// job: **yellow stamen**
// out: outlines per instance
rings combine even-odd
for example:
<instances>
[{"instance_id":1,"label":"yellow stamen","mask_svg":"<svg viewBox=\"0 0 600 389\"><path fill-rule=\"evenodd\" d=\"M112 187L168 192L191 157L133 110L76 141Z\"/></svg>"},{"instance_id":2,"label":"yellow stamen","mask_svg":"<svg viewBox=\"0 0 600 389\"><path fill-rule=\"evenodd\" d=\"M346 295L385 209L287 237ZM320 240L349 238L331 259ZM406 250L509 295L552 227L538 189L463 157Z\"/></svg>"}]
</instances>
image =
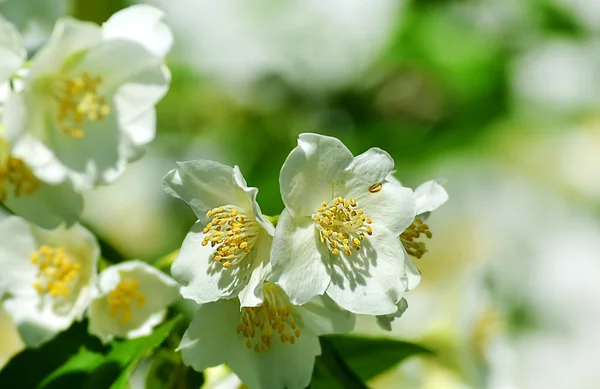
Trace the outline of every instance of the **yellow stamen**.
<instances>
[{"instance_id":1,"label":"yellow stamen","mask_svg":"<svg viewBox=\"0 0 600 389\"><path fill-rule=\"evenodd\" d=\"M12 196L17 197L25 195L30 195L36 192L40 185L40 181L34 176L32 172L23 160L14 157L10 155L10 151L9 144L0 135L0 202L6 202L8 197L10 188L12 188Z\"/></svg>"},{"instance_id":2,"label":"yellow stamen","mask_svg":"<svg viewBox=\"0 0 600 389\"><path fill-rule=\"evenodd\" d=\"M115 289L110 292L107 298L108 301L109 313L112 317L118 317L119 323L124 325L131 321L133 318L132 308L143 308L146 303L146 297L138 290L139 288L140 282L136 280L122 280Z\"/></svg>"},{"instance_id":3,"label":"yellow stamen","mask_svg":"<svg viewBox=\"0 0 600 389\"><path fill-rule=\"evenodd\" d=\"M341 250L347 255L352 255L352 249L358 252L361 248L361 240L364 240L365 234L372 235L373 231L371 226L372 220L364 214L364 210L357 208L357 204L354 198L345 199L339 196L328 203L323 202L322 205L312 217L315 223L320 236L320 241L326 245L333 255L339 255Z\"/></svg>"},{"instance_id":4,"label":"yellow stamen","mask_svg":"<svg viewBox=\"0 0 600 389\"><path fill-rule=\"evenodd\" d=\"M421 258L427 251L426 247L424 242L416 241L423 235L430 239L432 235L427 224L423 223L422 219L416 217L412 224L402 233L399 237L408 254L412 256L417 258Z\"/></svg>"},{"instance_id":5,"label":"yellow stamen","mask_svg":"<svg viewBox=\"0 0 600 389\"><path fill-rule=\"evenodd\" d=\"M203 230L205 236L201 245L206 246L210 243L211 247L217 247L213 255L213 259L218 262L222 263L224 268L229 268L234 264L239 263L251 250L260 232L259 225L252 215L248 215L242 210L234 206L220 206L207 212L206 217L211 220Z\"/></svg>"},{"instance_id":6,"label":"yellow stamen","mask_svg":"<svg viewBox=\"0 0 600 389\"><path fill-rule=\"evenodd\" d=\"M240 322L236 329L237 333L242 335L247 339L246 344L247 348L256 352L264 352L272 346L274 339L286 343L294 344L296 340L302 334L298 324L293 317L289 302L280 288L273 284L268 283L263 286L264 301L262 305L257 307L243 307Z\"/></svg>"},{"instance_id":7,"label":"yellow stamen","mask_svg":"<svg viewBox=\"0 0 600 389\"><path fill-rule=\"evenodd\" d=\"M102 120L110 114L110 107L106 102L105 98L99 95L99 87L103 81L101 76L91 76L88 72L83 72L80 76L63 79L59 88L59 92L54 96L58 104L58 110L56 119L64 134L79 140L84 137L85 133L82 128L86 120L93 121Z\"/></svg>"},{"instance_id":8,"label":"yellow stamen","mask_svg":"<svg viewBox=\"0 0 600 389\"><path fill-rule=\"evenodd\" d=\"M36 276L36 281L32 284L40 295L49 295L53 297L61 296L65 297L70 295L73 291L74 285L79 275L81 268L81 264L66 255L64 249L60 247L54 248L43 244L38 251L31 252L30 259L32 264L37 265L38 269Z\"/></svg>"}]
</instances>

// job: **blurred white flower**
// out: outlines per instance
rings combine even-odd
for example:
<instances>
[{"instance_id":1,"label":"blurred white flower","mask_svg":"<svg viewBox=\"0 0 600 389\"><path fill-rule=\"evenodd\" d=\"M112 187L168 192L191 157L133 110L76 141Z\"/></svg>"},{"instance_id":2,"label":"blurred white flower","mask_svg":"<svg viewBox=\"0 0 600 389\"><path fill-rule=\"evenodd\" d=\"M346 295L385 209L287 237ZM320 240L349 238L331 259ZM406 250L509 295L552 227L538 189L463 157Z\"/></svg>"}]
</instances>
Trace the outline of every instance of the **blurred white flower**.
<instances>
[{"instance_id":1,"label":"blurred white flower","mask_svg":"<svg viewBox=\"0 0 600 389\"><path fill-rule=\"evenodd\" d=\"M304 388L309 384L314 364L314 358L321 353L318 336L331 333L344 333L353 330L355 318L353 314L341 309L326 296L319 296L302 306L292 305L283 291L275 284L267 283L263 286L264 303L260 306L240 308L238 300L222 300L200 306L194 318L186 332L179 347L184 363L199 371L209 367L227 363L248 388L277 389L281 388L298 389Z\"/></svg>"},{"instance_id":2,"label":"blurred white flower","mask_svg":"<svg viewBox=\"0 0 600 389\"><path fill-rule=\"evenodd\" d=\"M278 221L271 255L276 281L290 297L292 303L301 305L317 295L326 294L344 308L355 313L382 315L395 312L406 288L405 250L397 237L415 220L416 207L412 190L385 180L395 165L390 156L381 149L373 148L356 157L337 139L315 134L300 134L296 148L290 153L281 170L280 181L281 195L286 206Z\"/></svg>"},{"instance_id":3,"label":"blurred white flower","mask_svg":"<svg viewBox=\"0 0 600 389\"><path fill-rule=\"evenodd\" d=\"M237 165L233 168L209 160L197 160L179 163L178 168L171 171L163 178L163 187L167 193L186 202L199 219L186 237L171 270L174 278L183 285L181 292L184 298L192 299L200 304L215 301L221 298L231 298L239 296L242 306L257 306L262 300L260 286L270 270L269 256L274 228L263 216L256 200L258 188L248 187Z\"/></svg>"},{"instance_id":4,"label":"blurred white flower","mask_svg":"<svg viewBox=\"0 0 600 389\"><path fill-rule=\"evenodd\" d=\"M15 355L24 349L25 345L21 339L19 332L11 317L4 309L0 302L0 371L7 362Z\"/></svg>"},{"instance_id":5,"label":"blurred white flower","mask_svg":"<svg viewBox=\"0 0 600 389\"><path fill-rule=\"evenodd\" d=\"M98 288L91 302L89 312L89 332L97 336L105 343L116 337L133 338L150 334L154 326L162 322L167 312L167 307L179 298L179 285L172 279L155 268L141 261L127 261L107 268L99 274Z\"/></svg>"},{"instance_id":6,"label":"blurred white flower","mask_svg":"<svg viewBox=\"0 0 600 389\"><path fill-rule=\"evenodd\" d=\"M3 305L15 322L26 346L35 347L49 340L59 332L69 327L74 320L80 320L88 306L91 298L91 291L96 275L96 262L99 255L99 248L95 239L87 230L79 225L74 225L71 229L61 228L50 231L36 227L15 216L0 219L0 295L8 295Z\"/></svg>"},{"instance_id":7,"label":"blurred white flower","mask_svg":"<svg viewBox=\"0 0 600 389\"><path fill-rule=\"evenodd\" d=\"M160 40L155 38L169 33L167 28L159 29L154 35L148 34L156 42L142 41L136 36L124 40L122 26L128 20L133 25L146 22L152 25L159 23L157 18L139 19L144 15L137 8L124 10L117 14L102 28L94 24L65 18L57 22L50 41L36 53L31 62L28 73L22 80L24 88L11 95L6 105L5 118L7 137L14 146L13 154L27 163L36 176L49 183L61 183L70 178L79 189L112 182L121 174L127 162L140 157L146 144L155 137L155 105L167 91L170 77L163 64L168 38Z\"/></svg>"},{"instance_id":8,"label":"blurred white flower","mask_svg":"<svg viewBox=\"0 0 600 389\"><path fill-rule=\"evenodd\" d=\"M517 59L513 65L513 89L519 102L524 103L525 111L531 111L531 107L543 109L547 112L556 112L560 113L579 112L600 107L600 98L597 91L600 87L600 76L597 70L600 65L599 42L582 42L563 40L554 40L535 47Z\"/></svg>"},{"instance_id":9,"label":"blurred white flower","mask_svg":"<svg viewBox=\"0 0 600 389\"><path fill-rule=\"evenodd\" d=\"M367 2L359 0L332 0L325 2L317 0L291 1L253 0L249 1L231 0L212 1L208 0L153 0L152 2L165 8L177 34L180 56L198 66L199 70L209 78L222 84L233 94L239 97L248 98L254 83L266 76L280 76L295 87L313 92L331 91L357 82L363 74L373 63L388 42L405 1L375 0Z\"/></svg>"}]
</instances>

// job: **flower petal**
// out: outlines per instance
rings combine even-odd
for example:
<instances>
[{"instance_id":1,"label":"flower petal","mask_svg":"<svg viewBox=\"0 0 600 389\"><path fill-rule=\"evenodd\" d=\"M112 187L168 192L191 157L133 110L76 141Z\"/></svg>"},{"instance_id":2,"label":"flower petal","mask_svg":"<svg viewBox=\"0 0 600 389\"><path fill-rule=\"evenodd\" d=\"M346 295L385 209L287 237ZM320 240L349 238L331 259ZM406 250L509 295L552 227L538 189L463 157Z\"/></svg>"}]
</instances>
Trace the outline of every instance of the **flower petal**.
<instances>
[{"instance_id":1,"label":"flower petal","mask_svg":"<svg viewBox=\"0 0 600 389\"><path fill-rule=\"evenodd\" d=\"M166 192L174 197L182 200L188 204L199 220L205 224L209 221L206 217L206 213L212 209L224 205L237 205L246 210L252 210L252 203L246 192L236 184L233 174L234 168L213 161L205 160L195 160L184 162L178 162L178 168L171 171L163 178L162 183L163 188Z\"/></svg>"},{"instance_id":2,"label":"flower petal","mask_svg":"<svg viewBox=\"0 0 600 389\"><path fill-rule=\"evenodd\" d=\"M255 262L255 266L248 281L247 285L240 289L239 295L240 305L243 307L252 307L260 305L263 301L262 286L263 283L271 274L270 252L272 245L273 237L266 232L262 232L253 249L256 253L252 255Z\"/></svg>"},{"instance_id":3,"label":"flower petal","mask_svg":"<svg viewBox=\"0 0 600 389\"><path fill-rule=\"evenodd\" d=\"M2 60L0 63L0 82L3 82L9 79L13 74L23 63L26 57L26 51L23 45L23 42L17 28L0 16L0 57Z\"/></svg>"},{"instance_id":4,"label":"flower petal","mask_svg":"<svg viewBox=\"0 0 600 389\"><path fill-rule=\"evenodd\" d=\"M185 364L192 367L197 371L202 371L207 368L226 362L228 357L236 352L235 348L237 335L236 328L240 320L239 303L235 300L219 300L221 301L200 305L184 335L177 351L181 350L182 359Z\"/></svg>"},{"instance_id":5,"label":"flower petal","mask_svg":"<svg viewBox=\"0 0 600 389\"><path fill-rule=\"evenodd\" d=\"M127 39L132 40L144 46L147 50L163 59L171 49L173 42L173 35L170 29L163 21L165 14L162 10L149 5L135 5L124 9L112 15L102 26L103 36L107 39Z\"/></svg>"},{"instance_id":6,"label":"flower petal","mask_svg":"<svg viewBox=\"0 0 600 389\"><path fill-rule=\"evenodd\" d=\"M55 228L64 223L68 226L73 225L79 218L83 209L83 199L81 194L77 193L70 182L65 182L59 185L49 185L41 181L37 190L31 194L23 194L16 198L10 187L7 195L6 206L17 215L22 217L42 228L50 229Z\"/></svg>"},{"instance_id":7,"label":"flower petal","mask_svg":"<svg viewBox=\"0 0 600 389\"><path fill-rule=\"evenodd\" d=\"M334 197L338 196L347 197L368 192L370 187L379 183L383 183L394 167L394 161L388 153L378 148L372 148L355 157L349 165L342 172L341 170L336 178L336 183Z\"/></svg>"},{"instance_id":8,"label":"flower petal","mask_svg":"<svg viewBox=\"0 0 600 389\"><path fill-rule=\"evenodd\" d=\"M328 253L324 245L320 244L317 232L312 219L308 217L293 217L287 208L281 214L275 231L275 235L271 252L271 260L274 276L274 282L280 286L289 297L291 302L296 305L302 305L315 296L323 294L330 282L328 266L324 259L328 259Z\"/></svg>"},{"instance_id":9,"label":"flower petal","mask_svg":"<svg viewBox=\"0 0 600 389\"><path fill-rule=\"evenodd\" d=\"M449 197L447 191L439 184L436 181L432 180L424 183L415 189L414 193L417 210L416 213L419 215L426 212L430 212L436 209L447 201Z\"/></svg>"},{"instance_id":10,"label":"flower petal","mask_svg":"<svg viewBox=\"0 0 600 389\"><path fill-rule=\"evenodd\" d=\"M335 138L314 134L307 133L299 135L298 145L288 156L281 170L279 182L283 201L291 214L295 216L308 216L315 212L322 202L331 200L333 196L333 190L334 180L339 171L343 170L351 163L353 158L352 154L341 141Z\"/></svg>"},{"instance_id":11,"label":"flower petal","mask_svg":"<svg viewBox=\"0 0 600 389\"><path fill-rule=\"evenodd\" d=\"M389 314L396 311L396 304L401 298L407 286L401 281L404 274L404 250L396 235L381 227L370 236L362 242L360 251L347 256L342 253L337 256L331 255L331 282L327 290L327 294L342 307L351 312L364 314L379 315Z\"/></svg>"},{"instance_id":12,"label":"flower petal","mask_svg":"<svg viewBox=\"0 0 600 389\"><path fill-rule=\"evenodd\" d=\"M265 230L269 235L274 236L274 228L272 224L264 218L260 207L257 201L258 189L253 187L248 187L246 182L238 166L237 165L233 167L233 177L238 187L247 193L252 202L252 209L254 216L256 220Z\"/></svg>"},{"instance_id":13,"label":"flower petal","mask_svg":"<svg viewBox=\"0 0 600 389\"><path fill-rule=\"evenodd\" d=\"M381 227L385 228L397 236L401 234L413 221L416 215L416 207L414 201L414 196L411 189L388 182L383 182L380 190L376 192L372 192L367 189L360 192L353 191L353 195L358 207L364 211L366 216L370 217L373 221L372 226L374 233Z\"/></svg>"},{"instance_id":14,"label":"flower petal","mask_svg":"<svg viewBox=\"0 0 600 389\"><path fill-rule=\"evenodd\" d=\"M421 279L421 274L419 270L415 266L412 260L409 255L405 252L405 277L403 278L406 285L406 290L410 291L417 287L420 283Z\"/></svg>"},{"instance_id":15,"label":"flower petal","mask_svg":"<svg viewBox=\"0 0 600 389\"><path fill-rule=\"evenodd\" d=\"M35 280L37 270L30 260L30 254L38 248L34 238L31 234L30 228L27 222L20 218L15 216L9 216L0 220L0 270L0 300L4 294L36 296L36 292L32 285Z\"/></svg>"},{"instance_id":16,"label":"flower petal","mask_svg":"<svg viewBox=\"0 0 600 389\"><path fill-rule=\"evenodd\" d=\"M343 309L327 296L325 295L315 297L305 304L295 308L301 314L305 326L310 328L310 331L317 336L328 334L347 333L353 330L356 322L356 316L352 313Z\"/></svg>"},{"instance_id":17,"label":"flower petal","mask_svg":"<svg viewBox=\"0 0 600 389\"><path fill-rule=\"evenodd\" d=\"M408 304L405 298L402 298L397 305L397 310L395 313L388 315L382 315L376 316L377 323L383 330L391 331L391 322L396 318L400 318L406 310L408 308Z\"/></svg>"},{"instance_id":18,"label":"flower petal","mask_svg":"<svg viewBox=\"0 0 600 389\"><path fill-rule=\"evenodd\" d=\"M184 240L180 251L172 266L171 271L173 278L183 285L180 291L184 298L191 299L200 304L212 302L222 298L233 298L246 286L255 268L260 265L260 261L255 261L256 250L252 250L240 263L227 269L220 263L215 261L212 256L215 249L209 245L203 246L202 242L204 238L203 229L205 225L198 221L188 233Z\"/></svg>"}]
</instances>

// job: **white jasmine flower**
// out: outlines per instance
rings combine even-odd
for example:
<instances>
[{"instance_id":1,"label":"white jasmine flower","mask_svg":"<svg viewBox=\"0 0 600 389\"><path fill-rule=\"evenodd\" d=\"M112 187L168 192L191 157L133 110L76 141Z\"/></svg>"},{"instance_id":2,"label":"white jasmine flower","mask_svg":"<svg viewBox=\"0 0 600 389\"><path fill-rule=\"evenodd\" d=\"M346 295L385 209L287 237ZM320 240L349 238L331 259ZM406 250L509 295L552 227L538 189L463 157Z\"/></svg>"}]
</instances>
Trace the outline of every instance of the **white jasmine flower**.
<instances>
[{"instance_id":1,"label":"white jasmine flower","mask_svg":"<svg viewBox=\"0 0 600 389\"><path fill-rule=\"evenodd\" d=\"M269 269L269 255L274 228L263 216L256 200L258 189L247 186L246 182L237 166L232 168L212 161L201 160L178 163L178 168L171 171L163 178L163 187L167 193L186 202L199 219L186 237L171 270L174 278L183 285L181 292L184 298L192 299L200 304L215 301L221 298L232 298L239 295L242 306L257 306L262 300L260 287Z\"/></svg>"},{"instance_id":2,"label":"white jasmine flower","mask_svg":"<svg viewBox=\"0 0 600 389\"><path fill-rule=\"evenodd\" d=\"M61 228L50 231L38 228L15 216L0 219L0 294L9 296L4 302L4 309L10 314L18 328L25 344L31 347L36 347L49 340L57 333L69 327L74 320L80 320L88 306L91 298L91 288L96 276L96 262L100 251L95 239L91 233L79 225L74 225L71 229Z\"/></svg>"},{"instance_id":3,"label":"white jasmine flower","mask_svg":"<svg viewBox=\"0 0 600 389\"><path fill-rule=\"evenodd\" d=\"M418 240L422 235L428 238L432 238L432 233L424 222L428 215L448 200L448 195L445 189L437 182L432 180L424 183L415 189L414 196L416 207L416 216L413 222L399 237L405 249L404 259L405 269L405 276L402 281L408 291L417 287L421 280L421 274L412 261L411 257L420 258L427 252L424 242ZM401 317L408 307L406 299L402 298L397 305L397 309L394 313L387 315L380 315L376 317L378 325L385 330L391 330L391 322L395 319ZM390 174L386 179L391 183L401 186L400 182Z\"/></svg>"},{"instance_id":4,"label":"white jasmine flower","mask_svg":"<svg viewBox=\"0 0 600 389\"><path fill-rule=\"evenodd\" d=\"M6 139L2 117L5 103L12 91L8 80L15 74L25 59L26 53L20 35L14 26L0 17L0 51L3 61L0 65L0 202L7 206L11 211L44 228L54 228L63 222L69 225L73 224L79 217L82 210L82 197L75 192L70 182L66 182L59 185L50 185L40 180L22 159L18 158L11 154L11 147Z\"/></svg>"},{"instance_id":5,"label":"white jasmine flower","mask_svg":"<svg viewBox=\"0 0 600 389\"><path fill-rule=\"evenodd\" d=\"M281 170L280 183L282 197L286 206L278 222L271 257L277 282L290 297L292 303L300 305L317 295L325 293L341 306L351 312L378 315L394 313L406 287L401 281L406 278L403 248L397 237L414 221L416 207L412 190L385 180L395 163L384 150L373 148L356 157L337 139L315 134L300 134L297 148L290 153Z\"/></svg>"},{"instance_id":6,"label":"white jasmine flower","mask_svg":"<svg viewBox=\"0 0 600 389\"><path fill-rule=\"evenodd\" d=\"M314 364L314 358L321 353L318 336L330 333L344 333L353 329L355 322L354 315L341 309L326 296L317 296L302 307L291 304L284 292L276 285L266 282L263 287L264 302L261 306L240 308L238 300L222 300L200 306L184 336L179 347L184 363L191 366L197 371L226 362L249 389L278 389L282 388L295 389L305 388L309 384Z\"/></svg>"},{"instance_id":7,"label":"white jasmine flower","mask_svg":"<svg viewBox=\"0 0 600 389\"><path fill-rule=\"evenodd\" d=\"M162 322L167 312L167 307L179 298L179 285L172 279L155 268L141 261L134 260L125 262L109 267L99 275L99 286L91 303L89 313L89 332L99 337L103 342L107 342L116 337L134 338L150 334L154 326Z\"/></svg>"},{"instance_id":8,"label":"white jasmine flower","mask_svg":"<svg viewBox=\"0 0 600 389\"><path fill-rule=\"evenodd\" d=\"M31 61L28 74L23 80L23 90L12 95L7 104L5 114L7 136L14 145L14 155L24 160L39 178L49 183L59 183L71 179L79 189L113 182L123 170L126 162L139 157L144 151L144 145L153 140L155 128L154 106L167 91L170 77L163 64L163 58L139 43L138 38L126 39L114 30L130 17L131 22L139 23L137 12L126 10L114 16L118 22L109 22L105 29L92 23L65 18L58 21L48 43L38 51Z\"/></svg>"}]
</instances>

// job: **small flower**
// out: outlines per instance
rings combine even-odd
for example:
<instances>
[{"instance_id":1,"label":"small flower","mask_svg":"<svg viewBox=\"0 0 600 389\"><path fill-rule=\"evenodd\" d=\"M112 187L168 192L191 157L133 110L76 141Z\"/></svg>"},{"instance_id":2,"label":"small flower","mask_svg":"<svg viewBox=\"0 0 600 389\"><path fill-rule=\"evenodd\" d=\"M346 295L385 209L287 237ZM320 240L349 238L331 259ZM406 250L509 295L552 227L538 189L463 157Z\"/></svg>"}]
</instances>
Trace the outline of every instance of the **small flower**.
<instances>
[{"instance_id":1,"label":"small flower","mask_svg":"<svg viewBox=\"0 0 600 389\"><path fill-rule=\"evenodd\" d=\"M278 222L271 254L275 278L294 304L301 305L317 295L325 293L342 307L354 313L381 315L393 313L406 288L399 280L405 279L404 250L397 237L414 221L416 209L413 193L410 189L389 182L385 179L395 166L390 156L381 149L373 148L356 157L337 139L315 134L300 134L297 148L290 153L281 170L280 183L282 197L286 206Z\"/></svg>"},{"instance_id":2,"label":"small flower","mask_svg":"<svg viewBox=\"0 0 600 389\"><path fill-rule=\"evenodd\" d=\"M184 363L191 366L197 371L226 362L248 388L277 389L283 388L294 389L304 388L310 383L315 357L321 353L318 336L330 333L344 333L352 330L355 323L354 315L341 309L326 296L319 296L302 306L292 305L283 291L276 285L266 282L263 287L264 302L261 306L240 308L238 300L222 300L200 306L184 336L179 347Z\"/></svg>"},{"instance_id":3,"label":"small flower","mask_svg":"<svg viewBox=\"0 0 600 389\"><path fill-rule=\"evenodd\" d=\"M183 285L181 292L184 298L192 299L200 304L215 301L221 298L232 298L239 295L242 306L255 306L261 303L261 284L270 267L269 255L274 227L263 216L256 200L258 189L247 186L246 182L237 166L232 168L212 161L197 160L179 163L178 168L171 171L163 178L163 187L166 192L186 202L199 219L186 237L171 270L174 278Z\"/></svg>"},{"instance_id":4,"label":"small flower","mask_svg":"<svg viewBox=\"0 0 600 389\"><path fill-rule=\"evenodd\" d=\"M427 252L424 242L417 240L423 237L431 238L432 234L428 225L423 222L429 215L429 214L447 201L449 197L446 191L440 184L435 181L429 181L424 183L415 189L414 193L416 208L416 216L413 222L399 237L406 251L404 260L405 266L405 276L402 281L408 291L412 290L418 286L421 280L421 274L412 261L411 257L420 258ZM408 307L407 301L403 298L397 305L397 310L393 314L387 315L380 315L376 317L380 327L386 330L391 330L391 322L396 318L401 317ZM401 186L400 182L390 175L386 178L390 183Z\"/></svg>"},{"instance_id":5,"label":"small flower","mask_svg":"<svg viewBox=\"0 0 600 389\"><path fill-rule=\"evenodd\" d=\"M10 314L18 328L25 344L31 347L36 347L49 340L59 332L69 327L74 320L80 320L88 306L91 298L91 289L96 276L96 263L99 252L98 244L91 233L79 225L74 225L71 229L61 228L50 231L29 224L19 217L10 216L0 220L0 295L9 295L4 302L4 309Z\"/></svg>"},{"instance_id":6,"label":"small flower","mask_svg":"<svg viewBox=\"0 0 600 389\"><path fill-rule=\"evenodd\" d=\"M107 342L116 337L134 338L150 334L153 327L162 322L167 312L167 307L179 298L179 285L172 279L155 268L140 261L127 261L107 268L99 276L99 286L91 303L89 313L89 332L99 337L103 342Z\"/></svg>"},{"instance_id":7,"label":"small flower","mask_svg":"<svg viewBox=\"0 0 600 389\"><path fill-rule=\"evenodd\" d=\"M164 66L164 57L154 55L156 47L142 44L138 38L126 39L118 28L127 22L144 27L136 10L127 9L114 15L104 28L91 23L65 18L58 21L48 43L38 51L32 59L27 76L23 78L23 88L12 95L6 106L5 119L8 140L15 144L14 155L26 162L36 176L49 183L60 183L68 179L73 181L77 188L87 188L112 182L122 173L127 162L138 158L143 154L144 146L154 138L155 128L154 106L167 91L170 77ZM162 44L161 55L170 46ZM158 23L154 17L147 22ZM147 37L158 37L159 33Z\"/></svg>"}]
</instances>

